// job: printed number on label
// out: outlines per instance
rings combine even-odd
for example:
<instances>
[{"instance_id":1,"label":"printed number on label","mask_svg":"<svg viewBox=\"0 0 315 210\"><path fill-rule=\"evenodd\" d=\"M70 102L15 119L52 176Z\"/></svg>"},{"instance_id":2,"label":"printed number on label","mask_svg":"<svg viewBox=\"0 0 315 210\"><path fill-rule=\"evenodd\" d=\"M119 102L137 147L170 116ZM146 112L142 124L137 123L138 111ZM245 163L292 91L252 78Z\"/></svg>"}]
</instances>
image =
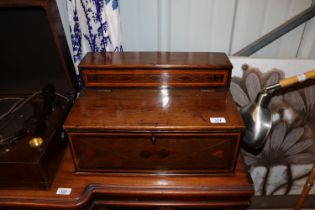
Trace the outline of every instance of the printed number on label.
<instances>
[{"instance_id":1,"label":"printed number on label","mask_svg":"<svg viewBox=\"0 0 315 210\"><path fill-rule=\"evenodd\" d=\"M72 188L58 188L56 194L61 195L70 195L71 193Z\"/></svg>"},{"instance_id":2,"label":"printed number on label","mask_svg":"<svg viewBox=\"0 0 315 210\"><path fill-rule=\"evenodd\" d=\"M210 122L213 123L226 123L226 119L223 117L210 117Z\"/></svg>"}]
</instances>

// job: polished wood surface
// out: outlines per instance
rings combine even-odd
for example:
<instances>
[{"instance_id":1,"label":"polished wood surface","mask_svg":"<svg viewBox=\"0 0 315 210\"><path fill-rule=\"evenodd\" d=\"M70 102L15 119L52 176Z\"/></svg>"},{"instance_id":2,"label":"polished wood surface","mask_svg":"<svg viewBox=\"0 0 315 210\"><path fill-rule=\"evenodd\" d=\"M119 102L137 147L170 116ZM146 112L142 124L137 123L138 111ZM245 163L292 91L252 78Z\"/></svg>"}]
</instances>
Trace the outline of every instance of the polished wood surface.
<instances>
[{"instance_id":1,"label":"polished wood surface","mask_svg":"<svg viewBox=\"0 0 315 210\"><path fill-rule=\"evenodd\" d=\"M85 87L173 87L217 87L225 88L229 86L231 74L232 66L227 56L223 53L211 53L205 52L201 53L177 52L114 52L112 53L88 53L79 65L80 73Z\"/></svg>"},{"instance_id":2,"label":"polished wood surface","mask_svg":"<svg viewBox=\"0 0 315 210\"><path fill-rule=\"evenodd\" d=\"M84 58L80 64L80 67L84 68L113 69L126 69L130 68L155 69L167 68L172 69L182 69L186 68L191 69L224 69L228 68L231 69L232 65L224 53L192 52L194 53L182 52L105 52L107 53L100 52L95 53L88 53Z\"/></svg>"},{"instance_id":3,"label":"polished wood surface","mask_svg":"<svg viewBox=\"0 0 315 210\"><path fill-rule=\"evenodd\" d=\"M81 70L81 74L85 87L130 87L160 87L164 88L171 87L226 87L227 85L229 71L202 70L198 71L194 70L157 70L153 71L141 70L138 69L136 70L111 71L107 70Z\"/></svg>"},{"instance_id":4,"label":"polished wood surface","mask_svg":"<svg viewBox=\"0 0 315 210\"><path fill-rule=\"evenodd\" d=\"M236 163L239 149L240 132L245 127L229 92L222 89L164 89L132 89L116 88L114 89L84 89L77 100L66 120L64 127L68 134L73 157L77 172L135 173L196 174L206 173L221 174L232 174ZM220 117L225 119L226 123L212 123L209 119L213 117Z\"/></svg>"},{"instance_id":5,"label":"polished wood surface","mask_svg":"<svg viewBox=\"0 0 315 210\"><path fill-rule=\"evenodd\" d=\"M96 89L84 89L72 109L64 125L69 137L77 172L107 172L166 173L170 174L187 173L233 173L239 149L240 130L245 128L229 92L223 90L201 89ZM227 123L210 123L210 117L224 117ZM157 142L151 142L152 137Z\"/></svg>"},{"instance_id":6,"label":"polished wood surface","mask_svg":"<svg viewBox=\"0 0 315 210\"><path fill-rule=\"evenodd\" d=\"M233 175L235 164L237 159L240 135L239 133L188 133L93 133L69 133L70 142L73 154L77 172L95 172L118 173L129 173L131 172L146 176L148 173L171 174L184 174L189 175L194 174L196 175L209 174Z\"/></svg>"},{"instance_id":7,"label":"polished wood surface","mask_svg":"<svg viewBox=\"0 0 315 210\"><path fill-rule=\"evenodd\" d=\"M77 173L115 173L119 175L124 173L147 174L190 174L199 175L204 173L229 175L233 174L237 159L239 148L240 135L244 125L236 106L227 88L229 83L232 66L224 53L128 52L124 53L91 53L85 56L79 67L85 86L67 118L64 127L68 134ZM211 122L211 118L224 120L220 123ZM99 87L94 89L89 87Z\"/></svg>"},{"instance_id":8,"label":"polished wood surface","mask_svg":"<svg viewBox=\"0 0 315 210\"><path fill-rule=\"evenodd\" d=\"M210 132L226 132L239 131L245 127L230 93L227 90L199 89L126 89L84 89L77 100L66 120L64 127L68 132L87 131L118 131L122 132L151 131L164 131L199 132L203 131ZM224 117L227 123L210 123L210 117Z\"/></svg>"},{"instance_id":9,"label":"polished wood surface","mask_svg":"<svg viewBox=\"0 0 315 210\"><path fill-rule=\"evenodd\" d=\"M0 189L0 208L10 207L30 209L34 208L51 209L92 209L97 207L106 206L155 207L163 206L182 207L199 207L246 208L249 204L249 199L253 192L253 185L245 170L241 159L239 159L234 175L226 177L218 176L170 176L162 175L140 176L121 176L105 175L101 176L95 175L75 175L72 160L69 150L67 150L60 165L56 176L50 190L24 190ZM71 195L57 195L56 192L59 187L72 188Z\"/></svg>"}]
</instances>

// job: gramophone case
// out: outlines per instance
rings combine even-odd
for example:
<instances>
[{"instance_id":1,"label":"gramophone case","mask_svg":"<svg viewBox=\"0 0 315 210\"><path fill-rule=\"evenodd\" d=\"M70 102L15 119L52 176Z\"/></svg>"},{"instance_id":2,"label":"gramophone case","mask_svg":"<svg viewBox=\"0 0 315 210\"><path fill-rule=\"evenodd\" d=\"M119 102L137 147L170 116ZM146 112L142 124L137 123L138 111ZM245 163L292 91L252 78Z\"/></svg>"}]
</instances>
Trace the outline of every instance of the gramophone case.
<instances>
[{"instance_id":1,"label":"gramophone case","mask_svg":"<svg viewBox=\"0 0 315 210\"><path fill-rule=\"evenodd\" d=\"M66 40L55 0L0 0L0 25L1 29L0 38L0 130L0 187L34 188L48 188L52 181L65 146L66 138L62 131L62 124L72 104L76 90L75 72Z\"/></svg>"},{"instance_id":2,"label":"gramophone case","mask_svg":"<svg viewBox=\"0 0 315 210\"><path fill-rule=\"evenodd\" d=\"M148 175L152 174L177 175L233 175L238 156L240 135L244 127L243 122L229 91L229 86L232 66L227 56L223 53L152 52L116 52L112 53L88 53L79 65L84 87L66 119L64 127L68 134L71 149L77 174L95 173L123 175L127 174Z\"/></svg>"}]
</instances>

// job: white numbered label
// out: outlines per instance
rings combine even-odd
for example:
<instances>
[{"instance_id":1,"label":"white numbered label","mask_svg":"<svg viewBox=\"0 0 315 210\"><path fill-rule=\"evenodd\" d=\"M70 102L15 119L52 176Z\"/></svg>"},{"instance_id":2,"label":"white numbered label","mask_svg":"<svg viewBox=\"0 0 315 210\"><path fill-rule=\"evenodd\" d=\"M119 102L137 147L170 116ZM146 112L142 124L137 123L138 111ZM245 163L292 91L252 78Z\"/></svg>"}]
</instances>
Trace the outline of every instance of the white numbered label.
<instances>
[{"instance_id":1,"label":"white numbered label","mask_svg":"<svg viewBox=\"0 0 315 210\"><path fill-rule=\"evenodd\" d=\"M213 123L226 123L226 119L223 117L210 117L210 122Z\"/></svg>"},{"instance_id":2,"label":"white numbered label","mask_svg":"<svg viewBox=\"0 0 315 210\"><path fill-rule=\"evenodd\" d=\"M56 194L61 195L70 195L72 190L72 188L58 188L56 192Z\"/></svg>"}]
</instances>

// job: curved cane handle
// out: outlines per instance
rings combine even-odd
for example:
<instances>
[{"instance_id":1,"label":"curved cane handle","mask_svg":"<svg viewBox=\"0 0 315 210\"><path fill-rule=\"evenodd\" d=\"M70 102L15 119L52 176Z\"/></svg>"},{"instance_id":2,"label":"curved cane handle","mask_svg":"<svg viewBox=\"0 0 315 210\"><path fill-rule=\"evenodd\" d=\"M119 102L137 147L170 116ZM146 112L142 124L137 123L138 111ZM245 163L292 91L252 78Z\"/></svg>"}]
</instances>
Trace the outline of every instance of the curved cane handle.
<instances>
[{"instance_id":1,"label":"curved cane handle","mask_svg":"<svg viewBox=\"0 0 315 210\"><path fill-rule=\"evenodd\" d=\"M290 85L294 84L298 82L302 82L313 77L315 77L315 69L313 70L311 70L302 74L301 74L284 79L279 81L280 86L282 87L286 87Z\"/></svg>"}]
</instances>

